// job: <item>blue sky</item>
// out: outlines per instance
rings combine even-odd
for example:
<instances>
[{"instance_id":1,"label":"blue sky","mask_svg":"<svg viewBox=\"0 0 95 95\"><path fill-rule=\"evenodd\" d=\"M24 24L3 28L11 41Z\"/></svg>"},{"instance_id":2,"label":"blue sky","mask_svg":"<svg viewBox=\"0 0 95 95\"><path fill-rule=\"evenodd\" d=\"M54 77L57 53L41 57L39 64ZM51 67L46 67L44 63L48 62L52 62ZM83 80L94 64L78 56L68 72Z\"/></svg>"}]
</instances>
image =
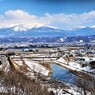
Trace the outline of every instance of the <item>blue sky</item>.
<instances>
[{"instance_id":1,"label":"blue sky","mask_svg":"<svg viewBox=\"0 0 95 95\"><path fill-rule=\"evenodd\" d=\"M35 15L41 16L42 15L43 15L48 12L49 13L53 14L56 13L65 13L69 14L74 13L80 14L78 13L88 12L92 10L95 10L95 0L0 0L0 14L4 13L6 11L12 9L16 9L14 10L19 9L24 10Z\"/></svg>"},{"instance_id":2,"label":"blue sky","mask_svg":"<svg viewBox=\"0 0 95 95\"><path fill-rule=\"evenodd\" d=\"M0 28L9 27L17 25L21 25L25 27L26 28L28 27L30 28L34 26L34 25L43 26L43 25L55 27L63 29L71 29L75 28L88 26L91 27L95 27L95 0L0 0L0 20L1 20L0 24ZM22 22L19 20L21 19L25 20ZM25 23L29 23L28 24L26 27L25 24ZM9 24L10 24L10 26L6 25ZM17 23L16 21L17 19ZM31 23L30 21L31 19ZM33 22L33 26L32 24Z\"/></svg>"}]
</instances>

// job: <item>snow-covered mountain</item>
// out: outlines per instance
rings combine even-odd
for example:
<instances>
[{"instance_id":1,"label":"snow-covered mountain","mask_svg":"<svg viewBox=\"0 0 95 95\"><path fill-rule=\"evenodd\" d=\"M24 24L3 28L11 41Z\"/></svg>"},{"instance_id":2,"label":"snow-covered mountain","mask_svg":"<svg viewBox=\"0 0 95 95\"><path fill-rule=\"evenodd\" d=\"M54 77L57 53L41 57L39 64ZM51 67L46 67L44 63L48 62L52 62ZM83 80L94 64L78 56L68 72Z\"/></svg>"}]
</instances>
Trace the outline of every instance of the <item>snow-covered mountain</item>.
<instances>
[{"instance_id":1,"label":"snow-covered mountain","mask_svg":"<svg viewBox=\"0 0 95 95\"><path fill-rule=\"evenodd\" d=\"M26 27L20 27L16 26L18 27L6 28L0 29L0 35L5 36L13 36L11 37L16 36L14 37L18 36L16 37L20 36L24 37L28 36L37 37L54 37L52 36L56 37L54 36L60 36L60 35L64 36L63 33L64 35L63 30L53 28L47 27L36 27L29 29L24 28Z\"/></svg>"},{"instance_id":2,"label":"snow-covered mountain","mask_svg":"<svg viewBox=\"0 0 95 95\"><path fill-rule=\"evenodd\" d=\"M57 37L61 36L59 37L72 36L84 36L95 35L95 28L86 27L84 28L80 28L72 30L64 30L48 27L43 26L41 27L35 27L28 29L25 27L20 26L16 26L11 28L6 28L0 29L0 37L6 36L9 37L25 37L29 36L36 37Z\"/></svg>"}]
</instances>

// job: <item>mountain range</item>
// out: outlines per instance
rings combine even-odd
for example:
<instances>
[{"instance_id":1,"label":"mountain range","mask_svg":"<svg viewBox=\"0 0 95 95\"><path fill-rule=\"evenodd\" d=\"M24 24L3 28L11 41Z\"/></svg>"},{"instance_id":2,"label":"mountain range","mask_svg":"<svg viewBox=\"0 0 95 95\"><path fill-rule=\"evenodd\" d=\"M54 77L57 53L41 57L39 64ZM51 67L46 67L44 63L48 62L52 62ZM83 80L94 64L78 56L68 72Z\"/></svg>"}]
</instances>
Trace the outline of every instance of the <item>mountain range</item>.
<instances>
[{"instance_id":1,"label":"mountain range","mask_svg":"<svg viewBox=\"0 0 95 95\"><path fill-rule=\"evenodd\" d=\"M42 26L44 27L36 27L29 29L25 30L22 26L22 30L20 27L15 27L17 26L10 28L6 28L0 29L0 37L4 37L2 36L7 37L5 36L10 37L25 37L29 36L34 37L63 37L67 36L65 37L70 36L84 36L95 35L95 28L86 27L84 28L79 28L71 30L63 30L55 28L48 27Z\"/></svg>"},{"instance_id":2,"label":"mountain range","mask_svg":"<svg viewBox=\"0 0 95 95\"><path fill-rule=\"evenodd\" d=\"M55 28L47 27L35 27L31 29L26 29L22 27L14 26L16 27L6 28L0 29L0 43L16 43L20 42L18 43L25 42L35 42L33 43L40 42L59 42L63 43L64 42L95 42L95 28L86 27L84 28L79 28L71 30L63 30Z\"/></svg>"}]
</instances>

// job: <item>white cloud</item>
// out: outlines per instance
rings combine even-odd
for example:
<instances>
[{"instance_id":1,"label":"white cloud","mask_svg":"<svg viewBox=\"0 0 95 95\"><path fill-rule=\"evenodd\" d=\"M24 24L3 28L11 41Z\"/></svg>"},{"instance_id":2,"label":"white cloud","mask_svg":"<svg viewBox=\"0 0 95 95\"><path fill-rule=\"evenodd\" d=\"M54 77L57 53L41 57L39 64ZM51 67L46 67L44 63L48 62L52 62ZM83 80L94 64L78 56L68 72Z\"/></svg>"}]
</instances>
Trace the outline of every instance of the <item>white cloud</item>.
<instances>
[{"instance_id":1,"label":"white cloud","mask_svg":"<svg viewBox=\"0 0 95 95\"><path fill-rule=\"evenodd\" d=\"M17 26L15 25L20 26L18 25L23 26L27 28L30 28L37 24L38 24L36 20L37 20L37 16L31 15L24 11L20 10L10 10L6 12L5 13L5 14L0 16L0 28L10 27Z\"/></svg>"},{"instance_id":2,"label":"white cloud","mask_svg":"<svg viewBox=\"0 0 95 95\"><path fill-rule=\"evenodd\" d=\"M51 15L52 14L46 14L43 18L42 16L41 21L46 22L50 25L55 25L53 26L58 27L62 29L71 29L80 27L85 26L89 26L89 27L93 25L95 25L95 11L91 11L91 12L80 14L70 14L68 15L63 13L59 14L55 14Z\"/></svg>"},{"instance_id":3,"label":"white cloud","mask_svg":"<svg viewBox=\"0 0 95 95\"><path fill-rule=\"evenodd\" d=\"M67 14L63 13L57 14L51 14L47 13L43 16L39 17L28 13L22 10L10 10L6 12L4 13L6 14L0 15L0 28L10 27L17 26L15 25L20 26L18 25L25 27L27 29L29 29L37 25L38 26L45 26L43 25L48 26L57 27L61 29L70 29L83 27L90 26L88 27L95 26L95 11L87 12L89 13L77 14Z\"/></svg>"},{"instance_id":4,"label":"white cloud","mask_svg":"<svg viewBox=\"0 0 95 95\"><path fill-rule=\"evenodd\" d=\"M5 11L5 16L10 19L18 19L25 20L23 19L27 20L25 19L29 20L32 19L36 19L37 17L33 15L30 15L30 14L26 12L21 10L17 10L13 11L14 10L10 10L6 12Z\"/></svg>"}]
</instances>

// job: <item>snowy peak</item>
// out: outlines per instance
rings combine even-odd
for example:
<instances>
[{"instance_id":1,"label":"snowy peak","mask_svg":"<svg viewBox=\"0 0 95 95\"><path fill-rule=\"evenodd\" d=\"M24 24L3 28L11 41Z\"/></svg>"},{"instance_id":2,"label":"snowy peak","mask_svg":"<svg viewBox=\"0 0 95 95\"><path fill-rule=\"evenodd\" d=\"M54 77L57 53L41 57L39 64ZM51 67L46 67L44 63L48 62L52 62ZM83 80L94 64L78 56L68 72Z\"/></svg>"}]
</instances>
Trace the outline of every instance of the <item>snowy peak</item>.
<instances>
[{"instance_id":1,"label":"snowy peak","mask_svg":"<svg viewBox=\"0 0 95 95\"><path fill-rule=\"evenodd\" d=\"M21 27L17 26L12 29L17 32L22 31L26 31L27 29L25 27Z\"/></svg>"},{"instance_id":2,"label":"snowy peak","mask_svg":"<svg viewBox=\"0 0 95 95\"><path fill-rule=\"evenodd\" d=\"M30 29L35 28L43 27L43 25L38 25L32 26L29 24L25 25L17 25L11 28L15 31L18 32L20 32L30 30Z\"/></svg>"},{"instance_id":3,"label":"snowy peak","mask_svg":"<svg viewBox=\"0 0 95 95\"><path fill-rule=\"evenodd\" d=\"M20 32L29 30L31 27L28 27L24 25L19 25L12 27L12 31L13 30L16 32Z\"/></svg>"}]
</instances>

